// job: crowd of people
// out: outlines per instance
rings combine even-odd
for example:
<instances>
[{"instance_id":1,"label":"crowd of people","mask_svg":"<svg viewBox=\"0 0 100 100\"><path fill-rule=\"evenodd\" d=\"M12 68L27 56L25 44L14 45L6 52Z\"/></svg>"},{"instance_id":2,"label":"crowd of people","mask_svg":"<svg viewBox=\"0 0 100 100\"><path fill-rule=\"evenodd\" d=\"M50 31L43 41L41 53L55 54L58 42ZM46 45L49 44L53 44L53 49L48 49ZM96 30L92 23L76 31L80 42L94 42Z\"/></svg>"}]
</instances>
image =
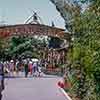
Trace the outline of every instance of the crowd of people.
<instances>
[{"instance_id":1,"label":"crowd of people","mask_svg":"<svg viewBox=\"0 0 100 100\"><path fill-rule=\"evenodd\" d=\"M8 77L12 76L16 76L20 73L18 72L24 72L25 73L25 77L27 77L29 74L33 76L35 75L40 76L41 72L41 65L38 59L26 59L19 61L20 60L15 60L14 62L14 60L2 62L2 63L4 67L4 71L5 75L9 76Z\"/></svg>"}]
</instances>

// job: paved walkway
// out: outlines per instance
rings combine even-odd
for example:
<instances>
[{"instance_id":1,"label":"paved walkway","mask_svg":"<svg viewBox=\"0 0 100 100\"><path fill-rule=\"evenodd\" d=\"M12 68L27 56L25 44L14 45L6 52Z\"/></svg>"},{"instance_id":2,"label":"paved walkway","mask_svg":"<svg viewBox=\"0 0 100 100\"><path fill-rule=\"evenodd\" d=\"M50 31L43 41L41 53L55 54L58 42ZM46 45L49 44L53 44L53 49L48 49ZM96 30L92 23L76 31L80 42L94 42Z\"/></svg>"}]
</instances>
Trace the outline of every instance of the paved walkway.
<instances>
[{"instance_id":1,"label":"paved walkway","mask_svg":"<svg viewBox=\"0 0 100 100\"><path fill-rule=\"evenodd\" d=\"M3 94L3 100L66 100L65 96L62 94L57 85L57 81L60 79L58 77L50 76L46 76L42 78L17 78L6 79L5 82L6 86L4 91Z\"/></svg>"}]
</instances>

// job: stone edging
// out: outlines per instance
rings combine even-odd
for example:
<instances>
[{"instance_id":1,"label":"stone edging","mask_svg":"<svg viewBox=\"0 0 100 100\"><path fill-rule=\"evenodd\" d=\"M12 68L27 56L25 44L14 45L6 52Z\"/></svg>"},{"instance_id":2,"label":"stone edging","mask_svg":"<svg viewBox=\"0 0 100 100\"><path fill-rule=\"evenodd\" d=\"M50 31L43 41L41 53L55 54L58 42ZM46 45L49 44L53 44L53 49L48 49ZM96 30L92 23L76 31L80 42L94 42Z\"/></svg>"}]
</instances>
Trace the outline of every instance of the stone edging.
<instances>
[{"instance_id":1,"label":"stone edging","mask_svg":"<svg viewBox=\"0 0 100 100\"><path fill-rule=\"evenodd\" d=\"M68 95L63 88L59 87L59 89L67 99L68 100L72 100Z\"/></svg>"}]
</instances>

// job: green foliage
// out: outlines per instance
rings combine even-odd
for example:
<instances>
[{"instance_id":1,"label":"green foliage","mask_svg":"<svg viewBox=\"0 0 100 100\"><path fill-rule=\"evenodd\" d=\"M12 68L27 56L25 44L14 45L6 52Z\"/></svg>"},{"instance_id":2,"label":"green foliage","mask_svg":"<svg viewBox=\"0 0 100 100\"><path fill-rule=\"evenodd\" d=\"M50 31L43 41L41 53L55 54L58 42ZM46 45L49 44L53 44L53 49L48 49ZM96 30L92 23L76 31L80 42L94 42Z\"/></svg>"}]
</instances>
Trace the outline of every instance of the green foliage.
<instances>
[{"instance_id":1,"label":"green foliage","mask_svg":"<svg viewBox=\"0 0 100 100\"><path fill-rule=\"evenodd\" d=\"M5 58L5 57L6 51L5 53L7 46L7 44L5 40L1 37L0 38L0 60L4 60Z\"/></svg>"},{"instance_id":2,"label":"green foliage","mask_svg":"<svg viewBox=\"0 0 100 100\"><path fill-rule=\"evenodd\" d=\"M49 43L49 47L52 48L60 48L61 44L63 43L63 40L62 40L57 37L50 37Z\"/></svg>"},{"instance_id":3,"label":"green foliage","mask_svg":"<svg viewBox=\"0 0 100 100\"><path fill-rule=\"evenodd\" d=\"M33 37L17 36L19 37L13 37L10 41L9 45L8 54L12 56L11 57L15 58L19 58L32 57L39 57L40 53L39 55L39 52L41 49L42 46L43 48L47 46L47 44L45 40L46 39L41 39Z\"/></svg>"},{"instance_id":4,"label":"green foliage","mask_svg":"<svg viewBox=\"0 0 100 100\"><path fill-rule=\"evenodd\" d=\"M94 100L99 100L100 98L100 92L97 91L100 91L100 83L98 78L96 80L96 76L97 77L100 77L100 75L96 73L100 73L100 64L99 60L100 58L99 54L100 50L100 44L99 46L100 41L99 37L100 37L100 18L99 14L98 16L96 11L96 13L94 11L90 10L91 8L88 10L87 10L79 16L76 19L75 17L75 22L73 28L75 33L76 33L74 38L76 38L74 42L76 45L79 44L80 44L81 47L78 47L82 49L76 49L76 50L74 49L73 53L77 52L81 52L81 56L77 55L75 56L78 57L79 61L84 66L81 66L84 71L85 75L86 74L84 82L85 82L83 87L79 87L86 90L86 87L84 86L87 86L89 91L85 91L86 93L85 92L85 97L81 98L82 100L86 99L87 100L89 99ZM99 2L95 3L97 2L93 3L92 2L92 6L95 7L94 3L95 4L96 4ZM89 87L90 83L91 82L93 83L91 87ZM73 58L74 63L77 60ZM94 9L96 10L97 11L98 7ZM75 41L79 40L78 43ZM91 95L86 95L88 93ZM91 96L94 94L96 96ZM80 96L81 97L83 94L80 95ZM79 92L82 91L81 89ZM81 78L80 81L82 78L81 76ZM73 48L75 48L74 46ZM78 33L80 34L77 34Z\"/></svg>"},{"instance_id":5,"label":"green foliage","mask_svg":"<svg viewBox=\"0 0 100 100\"><path fill-rule=\"evenodd\" d=\"M72 80L74 79L75 81L71 81L73 86L70 92L73 94L74 94L80 98L80 100L100 100L100 0L78 0L78 2L80 2L84 3L88 1L89 3L89 5L87 9L83 12L77 13L77 16L73 16L72 18L73 21L71 25L66 25L70 27L71 31L72 32L74 33L73 38L74 36L74 40L72 43L73 47L69 49L68 55L67 57L70 63L72 69L68 71L71 73ZM68 10L72 8L67 8L67 9L63 7L65 10L61 10L59 6L58 8L60 9L59 11L62 15L62 13L67 13L63 11L70 11ZM67 21L66 18L68 16L64 16L65 22ZM74 13L72 9L72 16L75 12ZM56 4L55 4L56 6L58 5ZM67 15L65 14L63 14L63 15ZM67 5L69 4L64 4ZM67 26L66 28L68 28ZM70 75L69 76L70 78Z\"/></svg>"}]
</instances>

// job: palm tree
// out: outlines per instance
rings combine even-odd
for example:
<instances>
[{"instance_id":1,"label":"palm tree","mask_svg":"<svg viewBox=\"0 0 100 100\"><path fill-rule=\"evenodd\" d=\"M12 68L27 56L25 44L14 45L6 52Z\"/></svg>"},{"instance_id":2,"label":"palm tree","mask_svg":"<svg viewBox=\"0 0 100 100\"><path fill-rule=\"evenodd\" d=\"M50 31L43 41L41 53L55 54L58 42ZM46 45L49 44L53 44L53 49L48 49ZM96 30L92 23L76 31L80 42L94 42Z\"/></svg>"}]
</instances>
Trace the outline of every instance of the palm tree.
<instances>
[{"instance_id":1,"label":"palm tree","mask_svg":"<svg viewBox=\"0 0 100 100\"><path fill-rule=\"evenodd\" d=\"M78 3L76 2L73 1L75 0L50 0L56 7L56 8L61 15L65 21L66 27L68 31L72 31L71 29L71 25L74 23L72 23L75 16L77 15L77 17L80 13L80 7Z\"/></svg>"}]
</instances>

